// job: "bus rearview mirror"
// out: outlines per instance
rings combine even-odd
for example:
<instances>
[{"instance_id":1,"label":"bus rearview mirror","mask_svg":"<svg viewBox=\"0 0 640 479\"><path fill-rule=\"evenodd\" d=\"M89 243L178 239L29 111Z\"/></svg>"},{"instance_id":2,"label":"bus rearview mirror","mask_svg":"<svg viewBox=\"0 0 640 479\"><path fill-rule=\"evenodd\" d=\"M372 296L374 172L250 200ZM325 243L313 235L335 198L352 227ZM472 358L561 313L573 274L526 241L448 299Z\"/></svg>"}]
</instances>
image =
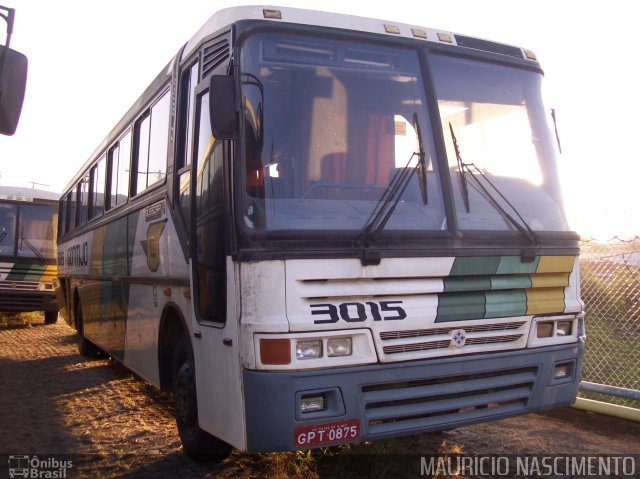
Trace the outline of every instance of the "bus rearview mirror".
<instances>
[{"instance_id":1,"label":"bus rearview mirror","mask_svg":"<svg viewBox=\"0 0 640 479\"><path fill-rule=\"evenodd\" d=\"M26 84L28 62L26 56L5 46L0 46L0 133L7 135L13 135L16 130L20 116L24 99Z\"/></svg>"},{"instance_id":2,"label":"bus rearview mirror","mask_svg":"<svg viewBox=\"0 0 640 479\"><path fill-rule=\"evenodd\" d=\"M211 127L213 136L219 139L239 139L238 112L236 106L236 98L235 77L226 75L213 75L210 80L210 88L209 92L210 98L209 102Z\"/></svg>"}]
</instances>

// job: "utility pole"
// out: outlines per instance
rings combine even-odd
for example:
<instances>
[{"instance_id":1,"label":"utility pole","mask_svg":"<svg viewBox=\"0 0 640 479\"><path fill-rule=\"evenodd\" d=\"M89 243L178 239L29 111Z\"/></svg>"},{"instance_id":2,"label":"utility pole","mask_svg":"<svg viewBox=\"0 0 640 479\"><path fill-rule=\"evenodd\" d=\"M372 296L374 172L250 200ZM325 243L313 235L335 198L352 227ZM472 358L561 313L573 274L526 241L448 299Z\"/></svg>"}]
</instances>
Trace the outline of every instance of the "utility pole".
<instances>
[{"instance_id":1,"label":"utility pole","mask_svg":"<svg viewBox=\"0 0 640 479\"><path fill-rule=\"evenodd\" d=\"M32 185L31 188L34 189L36 185L41 186L47 187L51 185L48 184L45 184L32 181L26 183L30 183Z\"/></svg>"}]
</instances>

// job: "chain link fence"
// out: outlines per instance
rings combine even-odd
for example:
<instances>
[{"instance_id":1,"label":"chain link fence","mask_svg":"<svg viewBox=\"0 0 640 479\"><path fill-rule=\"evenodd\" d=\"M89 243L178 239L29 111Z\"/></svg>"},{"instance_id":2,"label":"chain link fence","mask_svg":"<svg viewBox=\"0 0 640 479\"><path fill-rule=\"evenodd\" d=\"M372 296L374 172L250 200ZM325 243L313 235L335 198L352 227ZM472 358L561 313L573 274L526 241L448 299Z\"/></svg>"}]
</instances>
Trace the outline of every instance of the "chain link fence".
<instances>
[{"instance_id":1,"label":"chain link fence","mask_svg":"<svg viewBox=\"0 0 640 479\"><path fill-rule=\"evenodd\" d=\"M581 281L582 297L585 303L587 339L585 360L582 380L603 385L620 387L640 391L640 237L626 239L617 238L604 242L593 240L584 240L581 244ZM579 396L640 409L640 401L582 391Z\"/></svg>"}]
</instances>

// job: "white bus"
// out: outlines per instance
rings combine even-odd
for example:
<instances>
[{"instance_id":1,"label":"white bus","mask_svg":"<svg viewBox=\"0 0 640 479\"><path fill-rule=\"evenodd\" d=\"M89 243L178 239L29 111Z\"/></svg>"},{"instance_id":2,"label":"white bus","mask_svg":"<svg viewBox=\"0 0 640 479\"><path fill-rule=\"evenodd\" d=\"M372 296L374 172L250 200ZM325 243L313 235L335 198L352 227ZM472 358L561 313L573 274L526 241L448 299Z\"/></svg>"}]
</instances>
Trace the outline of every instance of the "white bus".
<instances>
[{"instance_id":1,"label":"white bus","mask_svg":"<svg viewBox=\"0 0 640 479\"><path fill-rule=\"evenodd\" d=\"M238 7L217 12L172 59L71 180L60 201L59 274L65 317L76 328L80 351L89 354L99 348L159 388L173 392L179 432L187 454L223 457L233 448L249 452L305 449L433 431L568 405L575 401L584 349L583 305L579 297L578 236L567 228L556 167L555 144L539 92L543 74L532 51L443 31L385 21L288 8Z\"/></svg>"}]
</instances>

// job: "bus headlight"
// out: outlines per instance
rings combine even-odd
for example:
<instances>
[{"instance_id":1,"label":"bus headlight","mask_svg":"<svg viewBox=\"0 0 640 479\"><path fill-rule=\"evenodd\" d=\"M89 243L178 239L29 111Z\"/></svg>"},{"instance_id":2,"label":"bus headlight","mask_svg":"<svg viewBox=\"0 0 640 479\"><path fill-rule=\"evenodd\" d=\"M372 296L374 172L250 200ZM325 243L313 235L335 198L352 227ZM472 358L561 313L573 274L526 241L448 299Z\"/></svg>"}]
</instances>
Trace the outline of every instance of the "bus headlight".
<instances>
[{"instance_id":1,"label":"bus headlight","mask_svg":"<svg viewBox=\"0 0 640 479\"><path fill-rule=\"evenodd\" d=\"M578 327L579 323L582 319L582 314L580 315L569 315L542 317L534 317L528 342L528 347L538 347L556 344L564 344L578 341Z\"/></svg>"},{"instance_id":2,"label":"bus headlight","mask_svg":"<svg viewBox=\"0 0 640 479\"><path fill-rule=\"evenodd\" d=\"M322 357L322 340L306 340L302 341L296 341L296 358L299 360L303 360L314 359Z\"/></svg>"},{"instance_id":3,"label":"bus headlight","mask_svg":"<svg viewBox=\"0 0 640 479\"><path fill-rule=\"evenodd\" d=\"M558 321L556 327L556 335L559 336L566 336L571 335L572 329L572 321Z\"/></svg>"},{"instance_id":4,"label":"bus headlight","mask_svg":"<svg viewBox=\"0 0 640 479\"><path fill-rule=\"evenodd\" d=\"M352 354L352 341L350 337L345 337L343 338L331 338L327 340L327 355L330 357L348 356Z\"/></svg>"},{"instance_id":5,"label":"bus headlight","mask_svg":"<svg viewBox=\"0 0 640 479\"><path fill-rule=\"evenodd\" d=\"M305 369L357 365L377 362L377 356L370 331L365 329L360 330L332 331L313 333L268 334L254 334L254 341L256 352L256 368L266 370Z\"/></svg>"}]
</instances>

